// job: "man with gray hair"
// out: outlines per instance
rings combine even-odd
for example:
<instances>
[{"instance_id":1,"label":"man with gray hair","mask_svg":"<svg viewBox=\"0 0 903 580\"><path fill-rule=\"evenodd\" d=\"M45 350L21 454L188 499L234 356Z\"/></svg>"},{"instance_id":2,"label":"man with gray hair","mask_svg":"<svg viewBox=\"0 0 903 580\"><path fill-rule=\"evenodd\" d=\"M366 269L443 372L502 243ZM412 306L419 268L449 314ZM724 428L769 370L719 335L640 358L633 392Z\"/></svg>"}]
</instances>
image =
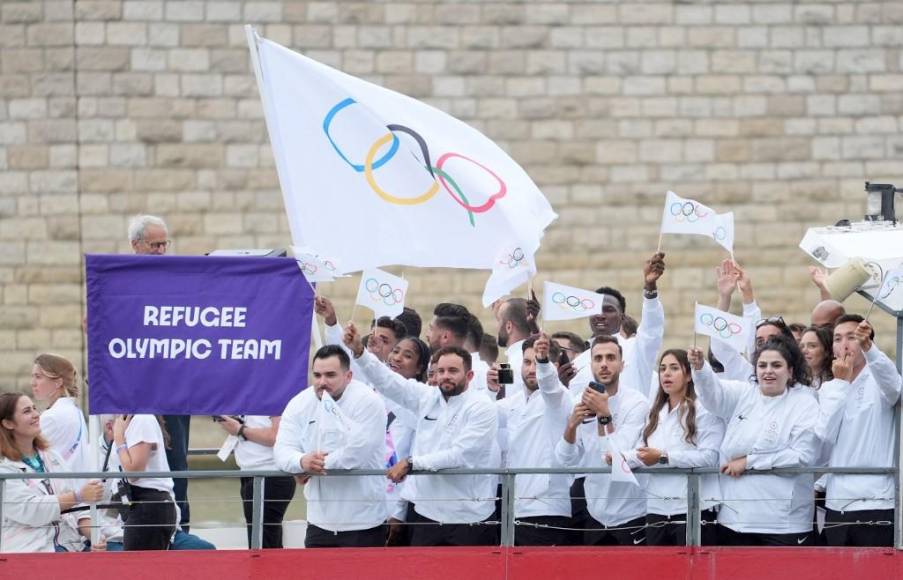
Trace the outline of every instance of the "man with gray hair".
<instances>
[{"instance_id":1,"label":"man with gray hair","mask_svg":"<svg viewBox=\"0 0 903 580\"><path fill-rule=\"evenodd\" d=\"M129 221L128 230L129 241L135 254L144 255L164 255L171 243L168 237L168 229L163 219L152 215L136 215ZM164 415L165 426L171 438L171 446L166 451L166 457L171 471L182 471L187 470L188 443L191 417L187 415ZM190 513L187 497L188 480L183 478L174 478L174 493L181 515L179 525L187 532L190 520Z\"/></svg>"}]
</instances>

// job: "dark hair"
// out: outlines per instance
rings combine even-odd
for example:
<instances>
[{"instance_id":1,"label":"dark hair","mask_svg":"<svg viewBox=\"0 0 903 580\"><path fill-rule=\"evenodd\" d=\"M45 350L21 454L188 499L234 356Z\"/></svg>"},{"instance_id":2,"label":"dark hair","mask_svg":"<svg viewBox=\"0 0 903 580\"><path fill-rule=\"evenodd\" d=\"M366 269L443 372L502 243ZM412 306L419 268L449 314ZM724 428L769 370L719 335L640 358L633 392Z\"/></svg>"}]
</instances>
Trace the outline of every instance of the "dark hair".
<instances>
[{"instance_id":1,"label":"dark hair","mask_svg":"<svg viewBox=\"0 0 903 580\"><path fill-rule=\"evenodd\" d=\"M417 373L414 379L420 382L426 383L427 377L427 373L430 362L430 348L425 342L418 337L409 335L400 340L399 344L405 340L411 341L414 345L414 349L417 354Z\"/></svg>"},{"instance_id":2,"label":"dark hair","mask_svg":"<svg viewBox=\"0 0 903 580\"><path fill-rule=\"evenodd\" d=\"M615 298L619 305L622 314L626 312L626 300L622 294L616 289L609 287L604 286L599 288L594 292L605 295L609 295Z\"/></svg>"},{"instance_id":3,"label":"dark hair","mask_svg":"<svg viewBox=\"0 0 903 580\"><path fill-rule=\"evenodd\" d=\"M14 461L22 461L22 454L17 447L12 432L0 423L0 455ZM17 392L13 393L6 393L0 394L0 421L5 420L14 421L15 412L20 398L27 396L22 393ZM45 450L49 448L48 442L39 434L34 438L34 448L37 450Z\"/></svg>"},{"instance_id":4,"label":"dark hair","mask_svg":"<svg viewBox=\"0 0 903 580\"><path fill-rule=\"evenodd\" d=\"M823 326L817 326L813 325L806 328L802 331L801 337L810 332L814 333L825 354L821 364L820 376L812 376L811 369L807 369L811 380L818 379L819 383L822 384L833 379L832 364L834 359L833 348L833 335L831 329Z\"/></svg>"},{"instance_id":5,"label":"dark hair","mask_svg":"<svg viewBox=\"0 0 903 580\"><path fill-rule=\"evenodd\" d=\"M788 325L788 329L792 332L797 332L801 334L807 329L806 324L795 322Z\"/></svg>"},{"instance_id":6,"label":"dark hair","mask_svg":"<svg viewBox=\"0 0 903 580\"><path fill-rule=\"evenodd\" d=\"M503 303L507 305L503 312L502 319L502 324L509 321L524 335L529 335L532 333L527 304L527 300L523 298L509 298Z\"/></svg>"},{"instance_id":7,"label":"dark hair","mask_svg":"<svg viewBox=\"0 0 903 580\"><path fill-rule=\"evenodd\" d=\"M453 346L447 346L441 348L434 353L433 360L438 361L443 355L456 355L463 359L464 366L464 370L469 372L472 368L472 359L471 354L461 347Z\"/></svg>"},{"instance_id":8,"label":"dark hair","mask_svg":"<svg viewBox=\"0 0 903 580\"><path fill-rule=\"evenodd\" d=\"M619 357L623 358L623 350L620 344L617 339L612 336L608 335L601 335L595 337L592 342L590 349L594 348L597 344L607 344L612 343L616 345L619 353Z\"/></svg>"},{"instance_id":9,"label":"dark hair","mask_svg":"<svg viewBox=\"0 0 903 580\"><path fill-rule=\"evenodd\" d=\"M638 322L632 317L624 312L622 320L621 330L628 338L632 337L636 335L638 331Z\"/></svg>"},{"instance_id":10,"label":"dark hair","mask_svg":"<svg viewBox=\"0 0 903 580\"><path fill-rule=\"evenodd\" d=\"M586 341L581 337L575 333L566 331L560 331L552 334L551 339L561 338L566 340L570 343L572 348L578 353L585 351L588 347Z\"/></svg>"},{"instance_id":11,"label":"dark hair","mask_svg":"<svg viewBox=\"0 0 903 580\"><path fill-rule=\"evenodd\" d=\"M772 326L778 329L782 336L792 340L796 340L790 329L781 316L768 317L757 322L755 326L755 333L763 326Z\"/></svg>"},{"instance_id":12,"label":"dark hair","mask_svg":"<svg viewBox=\"0 0 903 580\"><path fill-rule=\"evenodd\" d=\"M407 331L405 325L396 319L393 319L387 316L382 316L377 319L371 328L385 328L391 330L397 341L403 338L407 335Z\"/></svg>"},{"instance_id":13,"label":"dark hair","mask_svg":"<svg viewBox=\"0 0 903 580\"><path fill-rule=\"evenodd\" d=\"M471 315L467 308L461 305L450 303L440 303L435 307L434 312L435 319L434 324L441 329L447 330L453 334L458 340L466 340L469 331Z\"/></svg>"},{"instance_id":14,"label":"dark hair","mask_svg":"<svg viewBox=\"0 0 903 580\"><path fill-rule=\"evenodd\" d=\"M482 359L491 364L498 359L499 349L496 336L484 333L480 345L479 352Z\"/></svg>"},{"instance_id":15,"label":"dark hair","mask_svg":"<svg viewBox=\"0 0 903 580\"><path fill-rule=\"evenodd\" d=\"M864 319L861 315L855 314L844 314L835 320L834 329L838 326L844 323L850 322L854 322L858 325L860 323L864 321ZM872 326L870 334L870 339L874 339L875 334Z\"/></svg>"},{"instance_id":16,"label":"dark hair","mask_svg":"<svg viewBox=\"0 0 903 580\"><path fill-rule=\"evenodd\" d=\"M402 313L398 315L395 319L403 323L406 330L406 335L410 336L419 337L422 331L422 320L417 311L412 308L405 306Z\"/></svg>"},{"instance_id":17,"label":"dark hair","mask_svg":"<svg viewBox=\"0 0 903 580\"><path fill-rule=\"evenodd\" d=\"M757 364L761 354L767 351L777 351L787 363L791 373L790 381L787 387L791 388L796 384L809 385L807 365L796 341L792 336L788 338L783 335L779 335L770 338L760 347L754 352L752 363L753 367L753 372L752 381L758 383L756 372Z\"/></svg>"},{"instance_id":18,"label":"dark hair","mask_svg":"<svg viewBox=\"0 0 903 580\"><path fill-rule=\"evenodd\" d=\"M317 350L313 357L313 360L326 359L333 357L339 357L341 369L347 372L350 368L350 358L344 348L338 345L325 345Z\"/></svg>"},{"instance_id":19,"label":"dark hair","mask_svg":"<svg viewBox=\"0 0 903 580\"><path fill-rule=\"evenodd\" d=\"M472 342L475 350L479 351L483 338L484 332L482 324L475 315L471 314L468 320L468 324L467 339Z\"/></svg>"},{"instance_id":20,"label":"dark hair","mask_svg":"<svg viewBox=\"0 0 903 580\"><path fill-rule=\"evenodd\" d=\"M684 438L687 443L695 445L697 432L696 421L696 398L695 387L691 377L691 372L687 351L682 349L670 349L663 352L659 360L659 369L664 358L670 355L675 357L689 379L684 397L681 402L679 414L681 419L685 419L682 423L684 430ZM660 369L659 371L659 387L654 401L651 407L643 433L644 445L648 446L648 437L657 430L660 411L669 402L669 396L661 386Z\"/></svg>"},{"instance_id":21,"label":"dark hair","mask_svg":"<svg viewBox=\"0 0 903 580\"><path fill-rule=\"evenodd\" d=\"M560 346L554 341L550 339L549 341L550 345L549 352L549 360L553 362L557 361L561 351ZM522 352L525 352L529 349L534 348L536 340L538 340L540 336L531 336L523 341L522 346Z\"/></svg>"}]
</instances>

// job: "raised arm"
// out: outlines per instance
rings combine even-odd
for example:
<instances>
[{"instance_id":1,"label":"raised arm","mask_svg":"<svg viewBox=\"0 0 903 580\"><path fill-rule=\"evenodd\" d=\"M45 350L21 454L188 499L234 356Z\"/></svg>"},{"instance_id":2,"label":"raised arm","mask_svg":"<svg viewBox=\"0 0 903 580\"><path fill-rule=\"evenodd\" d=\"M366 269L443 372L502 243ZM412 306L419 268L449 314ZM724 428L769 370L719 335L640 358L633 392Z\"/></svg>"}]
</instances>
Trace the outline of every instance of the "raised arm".
<instances>
[{"instance_id":1,"label":"raised arm","mask_svg":"<svg viewBox=\"0 0 903 580\"><path fill-rule=\"evenodd\" d=\"M704 358L702 351L697 348L692 348L687 351L691 365L691 372L696 391L702 404L707 410L726 421L730 420L742 394L747 390L751 388L748 382L722 380L718 378Z\"/></svg>"}]
</instances>

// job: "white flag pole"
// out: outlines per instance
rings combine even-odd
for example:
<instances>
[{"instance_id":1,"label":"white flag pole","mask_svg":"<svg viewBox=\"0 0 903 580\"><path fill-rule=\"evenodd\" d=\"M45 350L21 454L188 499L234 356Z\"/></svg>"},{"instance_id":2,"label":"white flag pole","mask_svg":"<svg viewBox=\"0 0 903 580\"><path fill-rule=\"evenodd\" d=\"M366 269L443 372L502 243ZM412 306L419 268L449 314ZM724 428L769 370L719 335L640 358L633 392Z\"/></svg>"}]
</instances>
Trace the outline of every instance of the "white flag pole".
<instances>
[{"instance_id":1,"label":"white flag pole","mask_svg":"<svg viewBox=\"0 0 903 580\"><path fill-rule=\"evenodd\" d=\"M88 450L92 463L93 469L100 470L101 464L99 460L100 455L97 443L100 436L100 423L98 415L88 415L88 421L89 433ZM92 546L98 546L100 538L100 527L98 518L97 503L91 503L89 509L91 524L91 535L90 540Z\"/></svg>"}]
</instances>

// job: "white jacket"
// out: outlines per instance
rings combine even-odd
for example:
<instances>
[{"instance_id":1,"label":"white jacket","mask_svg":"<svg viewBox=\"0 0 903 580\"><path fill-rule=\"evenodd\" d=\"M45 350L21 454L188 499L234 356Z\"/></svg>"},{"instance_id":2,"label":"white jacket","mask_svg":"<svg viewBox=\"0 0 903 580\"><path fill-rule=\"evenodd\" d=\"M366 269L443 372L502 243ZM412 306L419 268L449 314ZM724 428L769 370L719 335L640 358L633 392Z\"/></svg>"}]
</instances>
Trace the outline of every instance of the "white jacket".
<instances>
[{"instance_id":1,"label":"white jacket","mask_svg":"<svg viewBox=\"0 0 903 580\"><path fill-rule=\"evenodd\" d=\"M389 399L412 412L418 417L412 456L414 469L433 471L452 468L492 469L500 467L500 452L497 440L498 417L495 406L482 392L469 389L446 400L439 389L399 375L381 363L367 351L357 360L368 381ZM409 477L402 491L402 497L413 503L415 511L425 518L444 523L473 523L485 520L493 513L497 477L493 475L431 475Z\"/></svg>"},{"instance_id":2,"label":"white jacket","mask_svg":"<svg viewBox=\"0 0 903 580\"><path fill-rule=\"evenodd\" d=\"M821 410L817 429L820 437L830 452L829 466L834 467L892 467L894 463L894 407L901 394L901 377L888 357L875 346L865 352L866 366L851 383L838 378L823 384L818 394ZM895 492L893 475L826 475L826 504L828 508L837 511L893 509Z\"/></svg>"},{"instance_id":3,"label":"white jacket","mask_svg":"<svg viewBox=\"0 0 903 580\"><path fill-rule=\"evenodd\" d=\"M555 447L566 426L573 404L568 392L559 382L557 370L553 364L548 362L537 364L538 388L527 396L527 389L513 397L506 397L497 403L501 431L504 424L507 428L507 468L518 468L560 467L555 458ZM566 474L535 474L531 475L518 475L515 479L515 517L556 516L571 517L571 503L569 492L571 477Z\"/></svg>"},{"instance_id":4,"label":"white jacket","mask_svg":"<svg viewBox=\"0 0 903 580\"><path fill-rule=\"evenodd\" d=\"M748 470L766 470L778 467L802 467L815 465L819 447L815 429L819 406L812 395L799 387L788 388L781 396L768 397L762 394L758 386L747 382L722 380L717 377L707 362L701 371L691 371L699 398L708 410L728 423L720 451L721 464L746 456ZM780 534L811 532L814 506L812 473L788 476L770 475L743 475L739 477L719 476L723 500L718 521L736 532Z\"/></svg>"},{"instance_id":5,"label":"white jacket","mask_svg":"<svg viewBox=\"0 0 903 580\"><path fill-rule=\"evenodd\" d=\"M615 428L614 433L604 436L599 434L598 422L594 420L578 427L576 442L571 445L561 436L556 447L555 454L558 461L566 467L606 467L605 456L609 448L605 437L612 437L622 452L633 448L642 431L648 411L648 403L644 395L637 390L619 386L618 393L609 399L609 407L612 413L612 424ZM646 515L646 498L643 490L631 483L612 482L610 474L588 474L585 481L585 491L588 511L593 518L609 528Z\"/></svg>"},{"instance_id":6,"label":"white jacket","mask_svg":"<svg viewBox=\"0 0 903 580\"><path fill-rule=\"evenodd\" d=\"M58 495L73 490L69 480L57 479L8 479L5 485L3 502L2 537L2 552L54 552L54 541L66 547L78 549L76 522L75 515L61 516ZM39 452L48 473L64 472L68 470L65 462L53 450ZM2 457L0 461L0 473L35 473L26 463Z\"/></svg>"},{"instance_id":7,"label":"white jacket","mask_svg":"<svg viewBox=\"0 0 903 580\"><path fill-rule=\"evenodd\" d=\"M330 531L349 531L369 529L379 525L386 520L385 478L381 476L351 476L321 477L313 476L304 487L309 523ZM350 427L340 447L326 455L325 466L327 473L332 469L385 469L385 444L386 412L380 397L360 381L352 380L336 404L347 418ZM313 387L309 387L290 400L283 413L273 451L276 464L281 470L295 474L302 473L301 460L305 454L319 451L317 447L320 432L318 420L320 402Z\"/></svg>"},{"instance_id":8,"label":"white jacket","mask_svg":"<svg viewBox=\"0 0 903 580\"><path fill-rule=\"evenodd\" d=\"M692 468L697 467L714 467L718 465L719 450L725 431L725 424L721 419L710 413L697 400L696 405L696 425L695 444L687 442L685 437L686 415L681 416L680 406L669 411L667 404L659 411L657 429L651 433L645 445L641 435L635 446L659 449L668 455L668 462L666 466L653 465L652 468L663 467ZM687 510L687 477L683 475L648 476L646 485L647 503L647 513L666 515L686 514ZM707 509L718 503L720 492L716 475L701 476L701 487L702 509ZM636 449L626 455L631 468L646 467L638 458Z\"/></svg>"}]
</instances>

